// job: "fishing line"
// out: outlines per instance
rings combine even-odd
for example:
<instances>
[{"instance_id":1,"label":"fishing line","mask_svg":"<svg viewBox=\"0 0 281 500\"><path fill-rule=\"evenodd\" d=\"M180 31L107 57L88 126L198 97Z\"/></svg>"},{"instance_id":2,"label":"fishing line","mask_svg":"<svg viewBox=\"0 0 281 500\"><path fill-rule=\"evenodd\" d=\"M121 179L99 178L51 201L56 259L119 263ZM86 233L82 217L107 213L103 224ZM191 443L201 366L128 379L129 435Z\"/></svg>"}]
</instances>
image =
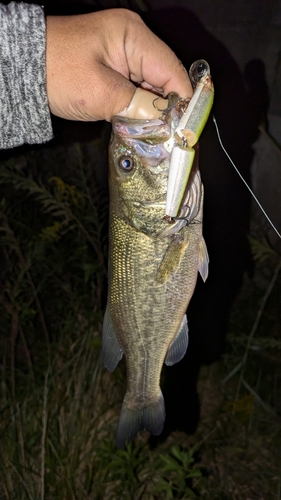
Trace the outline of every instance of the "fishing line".
<instances>
[{"instance_id":1,"label":"fishing line","mask_svg":"<svg viewBox=\"0 0 281 500\"><path fill-rule=\"evenodd\" d=\"M269 217L259 201L250 187L247 183L229 155L224 146L222 142L217 123L214 114L213 116L213 120L216 130L219 142L222 149L233 166L239 176L249 191L259 207L262 212L276 233L281 240L281 235L278 231L273 223Z\"/></svg>"}]
</instances>

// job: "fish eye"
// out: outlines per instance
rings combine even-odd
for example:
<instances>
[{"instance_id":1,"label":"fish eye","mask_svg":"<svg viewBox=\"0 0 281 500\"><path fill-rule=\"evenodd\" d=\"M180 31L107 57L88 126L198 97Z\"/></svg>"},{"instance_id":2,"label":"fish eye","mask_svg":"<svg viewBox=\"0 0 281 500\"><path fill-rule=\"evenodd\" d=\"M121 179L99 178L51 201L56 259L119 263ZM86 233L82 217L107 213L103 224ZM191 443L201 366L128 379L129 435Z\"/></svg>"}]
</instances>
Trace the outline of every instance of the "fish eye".
<instances>
[{"instance_id":1,"label":"fish eye","mask_svg":"<svg viewBox=\"0 0 281 500\"><path fill-rule=\"evenodd\" d=\"M119 160L119 167L121 171L126 172L130 172L133 170L134 166L134 161L132 157L128 156L122 156Z\"/></svg>"}]
</instances>

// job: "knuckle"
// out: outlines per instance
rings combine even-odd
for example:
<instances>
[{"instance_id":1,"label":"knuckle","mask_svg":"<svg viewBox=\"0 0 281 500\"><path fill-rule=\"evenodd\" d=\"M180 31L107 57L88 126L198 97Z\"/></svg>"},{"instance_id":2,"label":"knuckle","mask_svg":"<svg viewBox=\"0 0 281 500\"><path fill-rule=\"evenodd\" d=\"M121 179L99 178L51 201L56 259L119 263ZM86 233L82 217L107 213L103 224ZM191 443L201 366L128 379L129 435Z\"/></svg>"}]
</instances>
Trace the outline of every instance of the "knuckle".
<instances>
[{"instance_id":1,"label":"knuckle","mask_svg":"<svg viewBox=\"0 0 281 500\"><path fill-rule=\"evenodd\" d=\"M127 24L132 25L140 24L144 24L139 14L137 14L137 13L127 9L119 9L123 11L124 12L120 13Z\"/></svg>"}]
</instances>

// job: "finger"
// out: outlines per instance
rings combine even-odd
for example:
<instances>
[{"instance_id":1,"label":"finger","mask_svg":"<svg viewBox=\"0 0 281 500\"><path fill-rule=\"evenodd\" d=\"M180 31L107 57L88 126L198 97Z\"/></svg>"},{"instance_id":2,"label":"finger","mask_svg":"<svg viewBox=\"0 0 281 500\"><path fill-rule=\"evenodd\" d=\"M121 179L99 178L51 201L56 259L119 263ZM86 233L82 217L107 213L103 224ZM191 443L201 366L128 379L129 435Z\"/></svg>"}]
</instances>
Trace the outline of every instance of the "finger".
<instances>
[{"instance_id":1,"label":"finger","mask_svg":"<svg viewBox=\"0 0 281 500\"><path fill-rule=\"evenodd\" d=\"M94 79L89 87L88 98L84 99L85 106L83 111L87 108L87 115L81 119L93 119L97 120L102 119L111 120L112 116L119 115L129 118L140 119L156 119L160 117L163 109L167 108L167 101L159 97L158 95L136 87L127 79L113 70L99 63L99 67L94 70L94 75L99 75L99 78L102 78L103 86L95 85ZM157 106L153 105L156 98L157 100ZM78 104L81 110L81 99ZM90 81L88 78L86 81Z\"/></svg>"},{"instance_id":2,"label":"finger","mask_svg":"<svg viewBox=\"0 0 281 500\"><path fill-rule=\"evenodd\" d=\"M136 91L136 86L126 78L119 73L99 63L97 67L96 64L93 68L92 78L87 80L90 82L88 90L87 107L88 119L101 120L105 120L110 121L113 116L118 114L122 110L128 107ZM100 80L104 83L101 87Z\"/></svg>"},{"instance_id":3,"label":"finger","mask_svg":"<svg viewBox=\"0 0 281 500\"><path fill-rule=\"evenodd\" d=\"M165 97L171 91L177 92L182 97L187 98L191 98L193 94L192 87L186 70L182 64L173 52L166 44L150 31L139 17L139 22L134 24L134 30L129 26L125 45L125 49L130 78L133 81L140 81L145 82L153 88L161 89Z\"/></svg>"}]
</instances>

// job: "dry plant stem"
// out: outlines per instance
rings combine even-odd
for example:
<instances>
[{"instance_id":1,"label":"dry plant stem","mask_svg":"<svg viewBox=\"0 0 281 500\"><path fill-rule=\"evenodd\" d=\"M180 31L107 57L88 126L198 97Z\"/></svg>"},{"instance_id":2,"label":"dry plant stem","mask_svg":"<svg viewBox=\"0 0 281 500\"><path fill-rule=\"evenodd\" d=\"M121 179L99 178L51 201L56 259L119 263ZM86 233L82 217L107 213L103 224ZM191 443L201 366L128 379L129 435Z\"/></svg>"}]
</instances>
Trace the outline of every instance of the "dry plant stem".
<instances>
[{"instance_id":1,"label":"dry plant stem","mask_svg":"<svg viewBox=\"0 0 281 500\"><path fill-rule=\"evenodd\" d=\"M41 500L44 500L45 484L45 443L47 427L47 409L48 387L48 377L49 367L45 376L44 390L43 409L42 434L41 451Z\"/></svg>"},{"instance_id":2,"label":"dry plant stem","mask_svg":"<svg viewBox=\"0 0 281 500\"><path fill-rule=\"evenodd\" d=\"M254 402L253 409L251 413L248 426L248 430L250 431L253 423L253 419L255 411L255 407L256 399L255 397ZM260 383L262 375L262 369L260 369L258 375L257 381L256 384L254 397L256 393L257 395L259 390L260 384Z\"/></svg>"},{"instance_id":3,"label":"dry plant stem","mask_svg":"<svg viewBox=\"0 0 281 500\"><path fill-rule=\"evenodd\" d=\"M15 353L15 342L18 332L18 313L12 315L11 332L10 342L11 344L11 350L10 355L11 361L11 375L12 393L13 401L15 404L15 365L14 361Z\"/></svg>"},{"instance_id":4,"label":"dry plant stem","mask_svg":"<svg viewBox=\"0 0 281 500\"><path fill-rule=\"evenodd\" d=\"M10 346L10 355L11 377L11 389L13 400L14 404L15 402L15 376L14 363L15 341L18 334L18 311L14 308L12 304L11 304L5 300L3 300L3 305L6 310L11 316L11 323Z\"/></svg>"},{"instance_id":5,"label":"dry plant stem","mask_svg":"<svg viewBox=\"0 0 281 500\"><path fill-rule=\"evenodd\" d=\"M3 304L5 308L12 318L11 335L11 364L12 372L13 374L14 354L14 346L15 342L18 332L20 333L20 336L26 356L31 378L34 380L34 376L31 359L23 331L18 319L18 312L14 306L3 299ZM13 393L14 391L14 382L13 384ZM16 327L16 332L15 330ZM13 381L13 376L12 379Z\"/></svg>"},{"instance_id":6,"label":"dry plant stem","mask_svg":"<svg viewBox=\"0 0 281 500\"><path fill-rule=\"evenodd\" d=\"M41 323L44 333L47 347L48 357L48 366L50 363L50 345L49 336L42 308L37 293L37 291L30 274L28 270L28 266L26 261L23 255L19 244L13 232L8 223L7 216L2 213L0 214L4 221L4 226L8 235L9 235L14 244L14 248L22 267L25 271L28 279L28 281L32 290Z\"/></svg>"},{"instance_id":7,"label":"dry plant stem","mask_svg":"<svg viewBox=\"0 0 281 500\"><path fill-rule=\"evenodd\" d=\"M206 442L209 438L211 436L218 430L218 427L214 427L211 431L202 438L199 442L195 444L193 448L196 453L200 448L204 442Z\"/></svg>"},{"instance_id":8,"label":"dry plant stem","mask_svg":"<svg viewBox=\"0 0 281 500\"><path fill-rule=\"evenodd\" d=\"M248 392L254 396L255 401L257 401L266 411L270 413L275 414L275 411L271 409L271 407L265 403L264 402L253 388L243 379L242 378L242 383L248 391Z\"/></svg>"},{"instance_id":9,"label":"dry plant stem","mask_svg":"<svg viewBox=\"0 0 281 500\"><path fill-rule=\"evenodd\" d=\"M107 270L105 264L104 265L104 260L99 248L97 246L84 226L77 217L73 214L71 210L70 209L70 214L74 221L76 222L78 226L85 235L88 240L91 244L99 258L100 262L101 265L105 274L107 274Z\"/></svg>"},{"instance_id":10,"label":"dry plant stem","mask_svg":"<svg viewBox=\"0 0 281 500\"><path fill-rule=\"evenodd\" d=\"M7 447L2 445L1 448L1 459L5 469L6 473L4 476L4 480L5 482L4 484L5 490L7 494L7 499L10 500L12 497L13 489L13 480L9 470L9 463Z\"/></svg>"},{"instance_id":11,"label":"dry plant stem","mask_svg":"<svg viewBox=\"0 0 281 500\"><path fill-rule=\"evenodd\" d=\"M26 466L25 457L24 442L22 428L20 411L20 407L18 402L16 402L16 422L18 438L21 452L21 458L24 466Z\"/></svg>"},{"instance_id":12,"label":"dry plant stem","mask_svg":"<svg viewBox=\"0 0 281 500\"><path fill-rule=\"evenodd\" d=\"M15 466L14 466L12 462L8 461L9 464L12 468L18 477L19 477L20 481L24 487L26 492L29 499L29 500L33 500L29 493L28 488L24 481L22 477L19 473Z\"/></svg>"},{"instance_id":13,"label":"dry plant stem","mask_svg":"<svg viewBox=\"0 0 281 500\"><path fill-rule=\"evenodd\" d=\"M260 308L258 312L251 331L249 335L247 344L244 355L242 361L242 366L239 380L234 401L232 413L233 415L235 412L236 404L239 397L241 386L244 376L249 350L251 344L254 336L256 332L260 321L263 314L266 303L272 291L276 281L278 277L279 272L281 268L281 259L280 259L275 269L273 276L271 280L264 296L261 303Z\"/></svg>"},{"instance_id":14,"label":"dry plant stem","mask_svg":"<svg viewBox=\"0 0 281 500\"><path fill-rule=\"evenodd\" d=\"M85 175L83 165L83 160L82 153L80 145L77 145L76 149L78 156L78 162L85 192L86 190L88 200L97 220L99 220L98 212L97 211L97 207L92 198ZM103 269L106 275L107 275L107 268L104 263L104 259L103 254L95 245L94 248L100 260ZM102 226L98 225L97 226L99 241L101 241L101 227ZM92 245L93 245L93 241L89 240ZM86 236L88 238L87 233Z\"/></svg>"},{"instance_id":15,"label":"dry plant stem","mask_svg":"<svg viewBox=\"0 0 281 500\"><path fill-rule=\"evenodd\" d=\"M7 499L8 500L10 499L10 496L8 492L7 488L5 484L3 484L3 488L4 488L5 495Z\"/></svg>"},{"instance_id":16,"label":"dry plant stem","mask_svg":"<svg viewBox=\"0 0 281 500\"><path fill-rule=\"evenodd\" d=\"M29 369L30 375L33 381L34 381L34 376L31 358L25 338L25 336L20 323L18 324L18 328L23 345L27 360L27 362Z\"/></svg>"}]
</instances>

